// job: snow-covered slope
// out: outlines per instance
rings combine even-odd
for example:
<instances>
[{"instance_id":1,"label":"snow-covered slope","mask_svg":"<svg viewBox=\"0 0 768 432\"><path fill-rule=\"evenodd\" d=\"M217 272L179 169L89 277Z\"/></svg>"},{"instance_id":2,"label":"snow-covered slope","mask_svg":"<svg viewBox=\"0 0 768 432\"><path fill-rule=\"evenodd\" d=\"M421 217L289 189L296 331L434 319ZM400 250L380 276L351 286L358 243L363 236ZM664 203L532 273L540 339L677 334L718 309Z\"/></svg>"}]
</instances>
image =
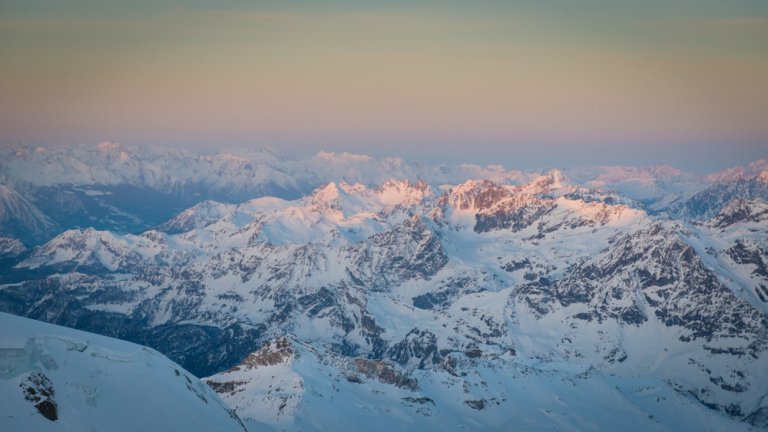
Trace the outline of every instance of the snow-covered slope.
<instances>
[{"instance_id":1,"label":"snow-covered slope","mask_svg":"<svg viewBox=\"0 0 768 432\"><path fill-rule=\"evenodd\" d=\"M692 239L693 244L698 246L702 257L720 274L723 280L734 292L740 292L757 308L768 312L768 203L761 199L744 200L735 198L721 212L708 221L691 227L696 234Z\"/></svg>"},{"instance_id":2,"label":"snow-covered slope","mask_svg":"<svg viewBox=\"0 0 768 432\"><path fill-rule=\"evenodd\" d=\"M748 200L759 199L764 201L768 200L768 169L749 176L740 170L740 175L714 177L720 180L697 192L678 206L673 206L672 209L679 217L696 220L706 220L718 214L734 199Z\"/></svg>"},{"instance_id":3,"label":"snow-covered slope","mask_svg":"<svg viewBox=\"0 0 768 432\"><path fill-rule=\"evenodd\" d=\"M492 358L457 356L443 367L428 371L401 372L397 364L393 361L343 357L288 338L281 338L268 342L240 365L205 380L236 410L251 430L319 431L326 430L358 430L362 425L370 431L419 430L464 431L469 430L515 430L538 431L552 430L701 431L750 430L749 426L719 415L678 391L669 383L657 378L620 377L603 373L589 366L564 363L544 363L536 359L519 358L513 352Z\"/></svg>"},{"instance_id":4,"label":"snow-covered slope","mask_svg":"<svg viewBox=\"0 0 768 432\"><path fill-rule=\"evenodd\" d=\"M5 237L0 237L0 259L12 259L17 257L28 250L19 240L11 238Z\"/></svg>"},{"instance_id":5,"label":"snow-covered slope","mask_svg":"<svg viewBox=\"0 0 768 432\"><path fill-rule=\"evenodd\" d=\"M0 312L0 429L7 432L46 431L166 431L173 430L196 431L243 431L244 427L238 418L209 387L156 351L130 343L6 314Z\"/></svg>"},{"instance_id":6,"label":"snow-covered slope","mask_svg":"<svg viewBox=\"0 0 768 432\"><path fill-rule=\"evenodd\" d=\"M45 239L55 232L55 228L54 223L29 200L15 190L8 186L0 184L0 235L16 238L16 237L23 238L31 243Z\"/></svg>"}]
</instances>

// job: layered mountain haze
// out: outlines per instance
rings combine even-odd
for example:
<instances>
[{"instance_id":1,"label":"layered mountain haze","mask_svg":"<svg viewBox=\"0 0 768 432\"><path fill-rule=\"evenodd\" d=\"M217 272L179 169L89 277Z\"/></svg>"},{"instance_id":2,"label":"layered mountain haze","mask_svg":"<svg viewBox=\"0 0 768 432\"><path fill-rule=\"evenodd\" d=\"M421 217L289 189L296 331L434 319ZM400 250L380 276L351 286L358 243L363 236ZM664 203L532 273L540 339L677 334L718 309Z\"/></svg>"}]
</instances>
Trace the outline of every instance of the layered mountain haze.
<instances>
[{"instance_id":1,"label":"layered mountain haze","mask_svg":"<svg viewBox=\"0 0 768 432\"><path fill-rule=\"evenodd\" d=\"M482 166L471 164L449 165L429 165L396 158L376 159L368 156L345 153L318 152L314 157L300 159L283 156L273 149L232 151L218 153L144 146L131 146L107 141L98 144L63 147L33 147L22 144L0 146L0 234L19 239L29 246L41 244L67 229L92 227L123 233L139 233L162 224L184 210L208 200L221 203L239 204L250 199L267 196L295 200L330 182L341 182L377 187L391 179L424 182L437 189L445 185L456 185L471 180L488 180L504 185L522 185L538 179L538 183L553 181L546 175L549 170L524 172L506 169L498 165ZM663 213L671 217L700 220L713 216L733 198L766 197L766 161L762 159L744 167L737 167L707 176L693 175L668 166L634 167L591 167L571 168L558 173L557 182L566 178L573 182L570 192L593 190L608 194L653 214Z\"/></svg>"},{"instance_id":2,"label":"layered mountain haze","mask_svg":"<svg viewBox=\"0 0 768 432\"><path fill-rule=\"evenodd\" d=\"M472 165L438 166L349 154L320 153L308 159L286 158L271 150L207 154L104 143L94 147L48 149L8 146L0 160L4 197L0 223L0 310L151 346L208 383L252 430L356 430L364 423L371 430L757 430L768 427L768 179L765 160L705 177L667 167L588 167L524 172Z\"/></svg>"}]
</instances>

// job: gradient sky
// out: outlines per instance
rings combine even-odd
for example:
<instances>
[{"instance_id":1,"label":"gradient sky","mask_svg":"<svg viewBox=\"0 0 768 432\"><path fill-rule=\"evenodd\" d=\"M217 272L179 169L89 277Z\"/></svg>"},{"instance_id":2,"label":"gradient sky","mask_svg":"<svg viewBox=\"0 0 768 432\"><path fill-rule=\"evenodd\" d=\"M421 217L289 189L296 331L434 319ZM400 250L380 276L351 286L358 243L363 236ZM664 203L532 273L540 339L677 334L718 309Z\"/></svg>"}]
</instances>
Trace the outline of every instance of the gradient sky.
<instances>
[{"instance_id":1,"label":"gradient sky","mask_svg":"<svg viewBox=\"0 0 768 432\"><path fill-rule=\"evenodd\" d=\"M768 156L768 1L709 0L583 1L334 1L122 1L0 0L0 143L75 144L109 139L129 143L205 147L269 145L292 154L310 154L322 149L441 162L503 163L511 167L549 166L591 163L647 164L670 163L690 169L710 170Z\"/></svg>"}]
</instances>

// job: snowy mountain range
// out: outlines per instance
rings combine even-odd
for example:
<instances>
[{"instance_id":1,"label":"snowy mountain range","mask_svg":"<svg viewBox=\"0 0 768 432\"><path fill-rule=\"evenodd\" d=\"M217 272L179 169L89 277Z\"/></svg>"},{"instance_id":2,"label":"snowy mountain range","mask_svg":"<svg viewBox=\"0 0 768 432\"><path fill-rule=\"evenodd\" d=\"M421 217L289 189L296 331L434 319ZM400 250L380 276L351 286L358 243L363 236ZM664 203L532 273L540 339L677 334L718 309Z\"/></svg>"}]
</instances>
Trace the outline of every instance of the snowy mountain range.
<instances>
[{"instance_id":1,"label":"snowy mountain range","mask_svg":"<svg viewBox=\"0 0 768 432\"><path fill-rule=\"evenodd\" d=\"M18 146L4 148L0 252L0 310L148 345L207 382L252 430L356 430L362 422L373 430L760 430L768 427L768 169L766 160L708 176L698 176L668 167L604 167L534 172L508 171L500 167L434 166L346 154L321 153L307 160L287 159L271 151L201 155L184 151L137 148L106 142L94 148L34 149Z\"/></svg>"},{"instance_id":2,"label":"snowy mountain range","mask_svg":"<svg viewBox=\"0 0 768 432\"><path fill-rule=\"evenodd\" d=\"M498 165L431 165L394 158L377 159L363 155L323 152L305 159L289 158L270 148L209 152L142 146L130 146L107 141L98 144L61 147L33 147L22 144L0 146L0 235L16 238L28 246L40 245L67 229L91 227L123 233L139 233L158 226L183 210L206 200L235 204L266 195L295 200L330 182L343 182L374 187L390 179L426 182L434 188L462 183L471 180L488 180L507 185L521 185L547 172L510 170ZM733 198L766 197L765 181L754 182L768 169L768 160L762 159L747 166L734 168L706 176L699 176L667 166L636 167L614 166L572 168L562 171L567 179L583 187L615 192L651 213L665 213L690 219L711 217Z\"/></svg>"}]
</instances>

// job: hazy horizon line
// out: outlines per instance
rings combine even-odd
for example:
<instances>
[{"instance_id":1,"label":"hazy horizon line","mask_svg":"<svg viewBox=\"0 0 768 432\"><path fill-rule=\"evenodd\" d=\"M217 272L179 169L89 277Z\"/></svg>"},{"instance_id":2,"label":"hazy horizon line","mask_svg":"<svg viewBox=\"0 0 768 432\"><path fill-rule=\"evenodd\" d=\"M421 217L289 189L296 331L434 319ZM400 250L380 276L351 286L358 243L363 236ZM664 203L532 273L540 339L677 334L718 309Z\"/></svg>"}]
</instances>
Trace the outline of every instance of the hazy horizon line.
<instances>
[{"instance_id":1,"label":"hazy horizon line","mask_svg":"<svg viewBox=\"0 0 768 432\"><path fill-rule=\"evenodd\" d=\"M739 168L747 168L752 165L768 160L768 151L751 157L746 154L739 155L742 162L730 163L724 161L714 168L687 164L681 164L663 160L634 163L630 161L601 162L599 157L593 162L573 161L569 163L545 162L521 164L515 164L496 158L492 161L487 160L491 155L483 155L465 158L444 154L431 158L392 152L378 152L362 151L353 147L341 148L319 147L315 149L304 148L300 149L282 148L278 145L260 144L244 144L240 143L209 145L199 143L183 144L169 142L163 143L134 143L108 139L99 141L71 143L58 142L42 143L0 141L0 147L11 148L22 146L33 149L82 149L95 148L107 142L130 149L148 148L158 150L190 152L194 154L216 154L231 153L237 156L249 157L252 152L268 152L281 159L300 161L312 159L325 153L342 157L358 158L367 157L379 162L389 159L398 160L409 164L439 166L460 166L465 165L483 168L501 168L507 171L534 172L542 172L553 169L575 170L588 168L613 167L654 168L671 167L687 173L698 175L708 175Z\"/></svg>"}]
</instances>

